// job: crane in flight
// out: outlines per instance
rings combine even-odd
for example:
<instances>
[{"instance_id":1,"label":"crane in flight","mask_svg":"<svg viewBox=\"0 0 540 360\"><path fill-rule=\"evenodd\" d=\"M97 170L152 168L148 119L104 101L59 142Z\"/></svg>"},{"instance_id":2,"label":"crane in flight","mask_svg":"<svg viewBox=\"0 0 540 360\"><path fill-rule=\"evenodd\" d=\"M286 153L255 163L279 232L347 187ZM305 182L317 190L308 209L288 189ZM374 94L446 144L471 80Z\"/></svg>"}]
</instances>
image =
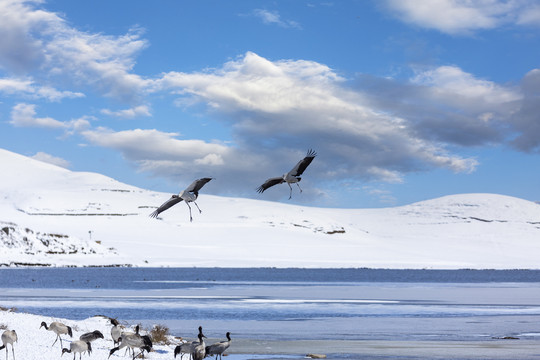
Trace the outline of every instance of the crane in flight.
<instances>
[{"instance_id":1,"label":"crane in flight","mask_svg":"<svg viewBox=\"0 0 540 360\"><path fill-rule=\"evenodd\" d=\"M192 216L191 207L188 203L193 202L201 214L202 212L195 201L196 201L198 197L199 191L204 185L213 178L202 178L196 180L184 190L177 195L172 195L171 198L164 203L153 212L150 215L150 217L156 218L160 213L168 209L181 201L185 201L189 209L190 216L190 220L192 223Z\"/></svg>"},{"instance_id":2,"label":"crane in flight","mask_svg":"<svg viewBox=\"0 0 540 360\"><path fill-rule=\"evenodd\" d=\"M289 199L293 198L292 197L292 189L291 184L295 182L302 193L302 190L297 182L301 181L301 175L312 161L317 155L316 152L311 149L309 149L305 157L297 163L295 167L287 173L280 177L276 177L267 179L263 184L256 189L258 193L262 193L269 188L273 186L278 184L287 183L290 189L290 195Z\"/></svg>"}]
</instances>

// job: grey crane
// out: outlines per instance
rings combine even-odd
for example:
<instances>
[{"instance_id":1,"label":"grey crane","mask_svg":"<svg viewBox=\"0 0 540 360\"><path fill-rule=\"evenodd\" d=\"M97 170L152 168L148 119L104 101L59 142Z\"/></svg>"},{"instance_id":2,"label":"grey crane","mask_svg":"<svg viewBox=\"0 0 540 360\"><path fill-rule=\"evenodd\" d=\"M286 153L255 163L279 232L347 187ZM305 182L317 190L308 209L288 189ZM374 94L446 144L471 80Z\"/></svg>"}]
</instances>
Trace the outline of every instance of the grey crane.
<instances>
[{"instance_id":1,"label":"grey crane","mask_svg":"<svg viewBox=\"0 0 540 360\"><path fill-rule=\"evenodd\" d=\"M79 340L77 340L70 343L70 349L64 348L62 350L62 355L67 352L68 353L73 353L73 360L75 360L77 352L82 360L82 353L87 351L88 355L90 355L92 351L91 343Z\"/></svg>"},{"instance_id":2,"label":"grey crane","mask_svg":"<svg viewBox=\"0 0 540 360\"><path fill-rule=\"evenodd\" d=\"M220 360L221 360L222 356L226 349L228 349L231 344L230 332L227 332L226 335L227 340L215 343L206 347L206 356L210 356L215 355L215 359L217 360L219 354L219 356Z\"/></svg>"},{"instance_id":3,"label":"grey crane","mask_svg":"<svg viewBox=\"0 0 540 360\"><path fill-rule=\"evenodd\" d=\"M280 177L269 178L260 186L255 190L259 193L262 193L269 188L273 186L278 184L287 183L290 189L290 194L289 199L293 198L292 197L292 189L291 184L295 182L302 193L302 190L298 184L301 180L301 176L306 169L312 161L317 155L316 152L311 149L309 149L305 157L296 164L294 168L287 173Z\"/></svg>"},{"instance_id":4,"label":"grey crane","mask_svg":"<svg viewBox=\"0 0 540 360\"><path fill-rule=\"evenodd\" d=\"M101 338L102 339L104 339L104 335L98 330L95 330L95 331L82 334L79 338L79 340L86 342L91 342Z\"/></svg>"},{"instance_id":5,"label":"grey crane","mask_svg":"<svg viewBox=\"0 0 540 360\"><path fill-rule=\"evenodd\" d=\"M115 345L120 342L119 341L118 339L121 337L122 331L119 325L119 323L117 319L111 318L110 321L113 326L111 329L111 337L113 341L113 345Z\"/></svg>"},{"instance_id":6,"label":"grey crane","mask_svg":"<svg viewBox=\"0 0 540 360\"><path fill-rule=\"evenodd\" d=\"M202 360L205 358L206 354L206 346L203 339L205 336L201 333L200 332L198 336L199 340L199 344L194 347L192 353L191 352L192 358L194 360Z\"/></svg>"},{"instance_id":7,"label":"grey crane","mask_svg":"<svg viewBox=\"0 0 540 360\"><path fill-rule=\"evenodd\" d=\"M172 195L171 198L164 203L158 208L150 214L150 217L156 218L160 213L168 209L178 203L184 200L189 208L190 217L190 221L192 221L192 216L191 207L188 203L193 202L201 214L202 212L195 201L196 201L198 197L199 191L205 184L209 182L213 178L202 178L196 180L184 190L177 195Z\"/></svg>"},{"instance_id":8,"label":"grey crane","mask_svg":"<svg viewBox=\"0 0 540 360\"><path fill-rule=\"evenodd\" d=\"M135 334L131 333L129 334L123 333L119 340L120 345L110 350L109 357L115 352L120 349L127 346L133 348L139 348L142 352L136 355L134 350L133 352L133 360L145 351L150 352L153 345L151 339L148 335L141 335L137 333Z\"/></svg>"},{"instance_id":9,"label":"grey crane","mask_svg":"<svg viewBox=\"0 0 540 360\"><path fill-rule=\"evenodd\" d=\"M190 358L192 358L195 347L199 345L200 343L200 338L203 337L207 337L203 334L202 330L202 326L198 326L198 334L199 340L184 343L175 347L174 354L175 359L178 354L181 354L181 358L182 360L184 354L190 354Z\"/></svg>"},{"instance_id":10,"label":"grey crane","mask_svg":"<svg viewBox=\"0 0 540 360\"><path fill-rule=\"evenodd\" d=\"M6 330L2 333L1 338L3 344L4 345L0 346L0 350L4 348L6 348L6 360L8 359L8 349L7 344L11 344L12 348L13 359L15 360L14 350L13 343L18 341L16 340L18 340L15 330Z\"/></svg>"},{"instance_id":11,"label":"grey crane","mask_svg":"<svg viewBox=\"0 0 540 360\"><path fill-rule=\"evenodd\" d=\"M139 335L140 337L140 326L136 324L135 331L136 332L126 331L122 331L119 327L120 335L117 339L117 343L120 344L121 338L127 336L131 337L135 335ZM126 346L126 350L124 354L124 355L129 352L130 355L134 355L134 347L128 343Z\"/></svg>"},{"instance_id":12,"label":"grey crane","mask_svg":"<svg viewBox=\"0 0 540 360\"><path fill-rule=\"evenodd\" d=\"M176 346L174 352L174 357L176 358L177 355L180 354L180 359L182 359L184 354L190 354L190 358L191 358L191 354L193 350L193 346L192 342L186 342Z\"/></svg>"},{"instance_id":13,"label":"grey crane","mask_svg":"<svg viewBox=\"0 0 540 360\"><path fill-rule=\"evenodd\" d=\"M54 346L54 345L60 338L60 345L61 349L63 347L62 340L60 336L61 335L67 334L71 337L73 337L72 329L68 326L59 322L52 322L49 326L44 322L42 322L40 326L40 328L44 326L46 330L53 331L57 336L55 342L50 346Z\"/></svg>"}]
</instances>

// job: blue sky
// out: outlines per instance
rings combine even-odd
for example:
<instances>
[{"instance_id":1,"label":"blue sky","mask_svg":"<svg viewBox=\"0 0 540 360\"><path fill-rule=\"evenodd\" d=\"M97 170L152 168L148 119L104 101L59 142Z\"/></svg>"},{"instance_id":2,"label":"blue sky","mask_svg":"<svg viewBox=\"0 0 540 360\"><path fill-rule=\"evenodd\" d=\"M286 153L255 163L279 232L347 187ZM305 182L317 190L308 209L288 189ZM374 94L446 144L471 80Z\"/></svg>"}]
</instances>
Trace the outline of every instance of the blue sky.
<instances>
[{"instance_id":1,"label":"blue sky","mask_svg":"<svg viewBox=\"0 0 540 360\"><path fill-rule=\"evenodd\" d=\"M515 196L539 202L540 198L540 1L457 0L313 1L87 1L56 0L42 1L0 0L0 147L74 170L97 172L143 188L176 193L198 177L216 177L203 191L210 194L261 199L313 206L358 208L394 206L456 193L487 192ZM312 147L319 154L303 175L301 195L295 186L292 200L288 200L289 187L280 184L259 195L254 189L267 179L288 172Z\"/></svg>"}]
</instances>

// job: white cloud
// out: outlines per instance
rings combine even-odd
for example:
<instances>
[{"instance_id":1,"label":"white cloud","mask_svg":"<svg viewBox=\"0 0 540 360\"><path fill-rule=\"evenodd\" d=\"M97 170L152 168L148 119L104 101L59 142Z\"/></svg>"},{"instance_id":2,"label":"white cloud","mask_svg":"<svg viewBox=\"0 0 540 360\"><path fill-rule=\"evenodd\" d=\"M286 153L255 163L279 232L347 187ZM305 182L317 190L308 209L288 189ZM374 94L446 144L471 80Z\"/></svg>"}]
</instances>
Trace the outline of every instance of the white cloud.
<instances>
[{"instance_id":1,"label":"white cloud","mask_svg":"<svg viewBox=\"0 0 540 360\"><path fill-rule=\"evenodd\" d=\"M86 96L80 92L60 91L49 86L40 86L35 84L34 81L28 79L10 78L0 78L0 92L5 94L15 96L25 96L34 99L42 98L52 102L60 101L65 98L78 98Z\"/></svg>"},{"instance_id":2,"label":"white cloud","mask_svg":"<svg viewBox=\"0 0 540 360\"><path fill-rule=\"evenodd\" d=\"M151 113L149 107L145 105L140 105L135 107L127 109L122 110L114 111L107 109L102 109L101 112L106 115L111 116L129 119L145 116L151 116Z\"/></svg>"},{"instance_id":3,"label":"white cloud","mask_svg":"<svg viewBox=\"0 0 540 360\"><path fill-rule=\"evenodd\" d=\"M11 114L11 119L10 123L15 126L20 127L32 127L55 128L66 128L66 124L62 122L49 117L36 117L35 105L23 103L19 103L13 107Z\"/></svg>"},{"instance_id":4,"label":"white cloud","mask_svg":"<svg viewBox=\"0 0 540 360\"><path fill-rule=\"evenodd\" d=\"M254 15L262 20L264 24L278 25L278 26L286 28L301 28L300 24L294 21L290 20L283 20L280 15L277 11L273 11L262 9L257 9L253 11Z\"/></svg>"},{"instance_id":5,"label":"white cloud","mask_svg":"<svg viewBox=\"0 0 540 360\"><path fill-rule=\"evenodd\" d=\"M439 96L447 98L458 95L464 98L467 98L479 106L478 101L482 102L487 107L503 103L508 103L521 100L522 95L519 90L501 86L491 81L476 78L471 74L465 72L457 66L441 66L434 69L419 72L411 81L416 84L428 86Z\"/></svg>"},{"instance_id":6,"label":"white cloud","mask_svg":"<svg viewBox=\"0 0 540 360\"><path fill-rule=\"evenodd\" d=\"M176 138L180 134L163 132L153 129L137 129L121 131L117 132L106 128L97 128L83 131L80 133L92 144L119 150L128 158L134 160L164 160L187 161L192 162L196 159L204 158L212 154L224 154L228 151L227 147L223 145L210 143L200 140L180 140Z\"/></svg>"},{"instance_id":7,"label":"white cloud","mask_svg":"<svg viewBox=\"0 0 540 360\"><path fill-rule=\"evenodd\" d=\"M110 36L83 32L73 28L57 14L39 8L40 1L14 0L5 0L0 3L0 60L0 68L19 74L28 74L38 68L47 72L49 78L59 78L63 81L68 80L73 84L88 84L102 91L107 95L131 101L141 95L147 85L147 81L131 72L135 63L134 56L147 46L147 41L140 39L141 31L136 28L123 36ZM59 96L44 88L44 96Z\"/></svg>"},{"instance_id":8,"label":"white cloud","mask_svg":"<svg viewBox=\"0 0 540 360\"><path fill-rule=\"evenodd\" d=\"M476 161L451 154L440 144L418 136L413 126L406 117L393 116L373 108L365 94L347 87L345 80L329 68L316 62L286 60L273 62L248 51L244 57L227 63L221 68L199 73L187 73L171 72L155 83L159 89L168 89L181 95L207 104L214 113L220 114L233 124L234 137L239 148L245 152L262 154L266 159L270 173L279 174L288 170L295 158L311 147L328 157L318 159L319 177L374 178L386 181L399 182L403 173L431 167L440 167L467 172L475 169ZM270 161L271 157L279 160Z\"/></svg>"},{"instance_id":9,"label":"white cloud","mask_svg":"<svg viewBox=\"0 0 540 360\"><path fill-rule=\"evenodd\" d=\"M36 117L36 104L19 103L14 106L11 112L11 117L10 124L17 127L35 127L57 129L61 129L65 131L65 135L71 135L76 132L80 132L90 128L91 126L90 121L95 118L85 116L77 119L73 119L69 121L60 121L50 117Z\"/></svg>"},{"instance_id":10,"label":"white cloud","mask_svg":"<svg viewBox=\"0 0 540 360\"><path fill-rule=\"evenodd\" d=\"M70 162L62 158L53 156L49 154L43 152L39 152L30 158L51 164L65 168L69 168L70 164Z\"/></svg>"},{"instance_id":11,"label":"white cloud","mask_svg":"<svg viewBox=\"0 0 540 360\"><path fill-rule=\"evenodd\" d=\"M238 186L238 178L243 175L252 173L260 176L245 178L247 182L251 179L256 182L261 181L259 169L264 160L260 155L247 152L223 144L191 139L187 140L178 139L179 134L162 132L154 129L138 129L122 131L115 131L104 127L82 131L81 135L93 145L105 147L120 151L124 157L137 165L139 170L178 181L182 179L186 181L191 181L195 178L205 176L219 177L224 184L233 185L230 189L245 190L245 185ZM255 189L255 183L249 189ZM227 186L222 190L227 191Z\"/></svg>"},{"instance_id":12,"label":"white cloud","mask_svg":"<svg viewBox=\"0 0 540 360\"><path fill-rule=\"evenodd\" d=\"M520 25L538 23L538 4L533 0L504 1L500 0L481 0L477 1L461 0L386 0L387 8L399 18L404 21L421 27L435 29L448 34L470 34L477 30L487 30L510 24Z\"/></svg>"}]
</instances>

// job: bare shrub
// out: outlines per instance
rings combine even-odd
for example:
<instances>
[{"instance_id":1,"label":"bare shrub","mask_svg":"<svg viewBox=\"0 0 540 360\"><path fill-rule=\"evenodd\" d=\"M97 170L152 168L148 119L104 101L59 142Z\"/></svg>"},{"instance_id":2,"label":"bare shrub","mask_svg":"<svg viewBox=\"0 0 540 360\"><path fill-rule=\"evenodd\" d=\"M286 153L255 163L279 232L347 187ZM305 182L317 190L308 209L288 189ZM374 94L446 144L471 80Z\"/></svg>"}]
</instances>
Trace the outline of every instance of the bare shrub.
<instances>
[{"instance_id":1,"label":"bare shrub","mask_svg":"<svg viewBox=\"0 0 540 360\"><path fill-rule=\"evenodd\" d=\"M161 344L168 345L170 344L169 333L169 329L166 325L156 324L158 325L154 325L154 326L150 332L150 336L151 336L153 342Z\"/></svg>"}]
</instances>

